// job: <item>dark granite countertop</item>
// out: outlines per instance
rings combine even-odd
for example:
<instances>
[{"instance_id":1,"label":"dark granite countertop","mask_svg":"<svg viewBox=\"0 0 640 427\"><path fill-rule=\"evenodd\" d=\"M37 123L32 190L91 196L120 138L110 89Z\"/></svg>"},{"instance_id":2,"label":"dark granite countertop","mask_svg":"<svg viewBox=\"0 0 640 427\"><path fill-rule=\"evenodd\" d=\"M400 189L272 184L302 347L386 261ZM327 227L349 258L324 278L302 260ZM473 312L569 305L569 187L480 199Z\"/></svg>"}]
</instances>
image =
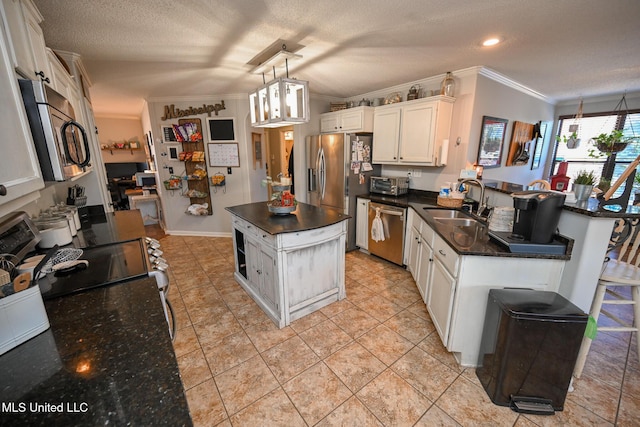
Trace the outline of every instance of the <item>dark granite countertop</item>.
<instances>
[{"instance_id":1,"label":"dark granite countertop","mask_svg":"<svg viewBox=\"0 0 640 427\"><path fill-rule=\"evenodd\" d=\"M441 237L460 255L491 256L495 257L524 258L553 259L566 260L570 260L574 240L564 236L556 235L554 239L567 245L565 255L538 254L512 253L502 246L490 239L486 222L482 221L472 227L462 227L435 221L434 217L427 213L424 208L434 208L432 204L409 203L410 207ZM443 207L437 207L439 210Z\"/></svg>"},{"instance_id":2,"label":"dark granite countertop","mask_svg":"<svg viewBox=\"0 0 640 427\"><path fill-rule=\"evenodd\" d=\"M174 353L155 280L149 277L46 301L45 305L51 328L0 356L0 401L3 405L13 404L14 411L0 410L0 424L5 425L192 425ZM104 221L85 225L73 244L86 246L135 239L145 235L139 211L123 211L105 215Z\"/></svg>"},{"instance_id":3,"label":"dark granite countertop","mask_svg":"<svg viewBox=\"0 0 640 427\"><path fill-rule=\"evenodd\" d=\"M295 211L288 215L277 215L268 211L267 202L258 202L224 208L229 212L245 220L259 228L273 235L284 233L303 231L320 228L338 223L351 217L346 215L335 209L322 208L307 204L298 202Z\"/></svg>"},{"instance_id":4,"label":"dark granite countertop","mask_svg":"<svg viewBox=\"0 0 640 427\"><path fill-rule=\"evenodd\" d=\"M460 255L494 256L501 257L557 259L564 260L570 259L573 241L563 236L556 237L568 246L565 255L549 255L533 254L511 253L507 249L491 240L488 234L488 228L483 221L479 227L463 227L448 225L435 221L432 216L426 213L423 208L443 208L437 205L437 193L433 192L417 190L409 190L408 194L396 197L387 196L371 193L359 195L359 197L368 199L373 202L383 203L400 207L411 207L420 215L422 219Z\"/></svg>"},{"instance_id":5,"label":"dark granite countertop","mask_svg":"<svg viewBox=\"0 0 640 427\"><path fill-rule=\"evenodd\" d=\"M105 244L139 239L145 236L145 230L143 220L139 210L124 210L90 216L87 220L82 222L82 227L74 238L72 245L81 248L95 246Z\"/></svg>"},{"instance_id":6,"label":"dark granite countertop","mask_svg":"<svg viewBox=\"0 0 640 427\"><path fill-rule=\"evenodd\" d=\"M0 376L2 380L0 399L1 403L14 402L17 409L22 403L27 410L20 413L0 412L3 425L192 425L155 280L145 279L93 290L69 297L58 298L45 303L51 328L0 357ZM34 412L35 405L62 405L63 412Z\"/></svg>"},{"instance_id":7,"label":"dark granite countertop","mask_svg":"<svg viewBox=\"0 0 640 427\"><path fill-rule=\"evenodd\" d=\"M419 203L427 205L437 206L437 192L433 192L420 190L415 190L411 189L407 194L395 197L386 195L371 193L367 193L356 196L358 197L368 199L373 202L386 204L398 207L409 207L409 203Z\"/></svg>"},{"instance_id":8,"label":"dark granite countertop","mask_svg":"<svg viewBox=\"0 0 640 427\"><path fill-rule=\"evenodd\" d=\"M596 217L619 218L640 218L640 206L628 206L623 210L619 205L615 206L608 206L604 208L600 208L600 204L598 199L591 197L586 202L566 203L563 207L563 209L587 216ZM483 181L485 188L503 193L509 195L514 192L526 191L528 186L500 181Z\"/></svg>"}]
</instances>

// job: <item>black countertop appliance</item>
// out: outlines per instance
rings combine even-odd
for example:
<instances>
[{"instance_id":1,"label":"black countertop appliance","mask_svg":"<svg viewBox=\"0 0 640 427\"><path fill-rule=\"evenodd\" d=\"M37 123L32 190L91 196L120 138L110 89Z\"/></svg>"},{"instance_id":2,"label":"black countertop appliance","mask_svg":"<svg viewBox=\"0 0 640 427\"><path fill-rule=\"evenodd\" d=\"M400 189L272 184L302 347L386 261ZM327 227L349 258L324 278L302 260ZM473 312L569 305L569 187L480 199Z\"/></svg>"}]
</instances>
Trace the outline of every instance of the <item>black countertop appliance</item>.
<instances>
[{"instance_id":1,"label":"black countertop appliance","mask_svg":"<svg viewBox=\"0 0 640 427\"><path fill-rule=\"evenodd\" d=\"M476 374L493 403L503 406L511 406L514 411L537 414L550 414L562 410L589 316L558 293L523 289L491 289L489 294Z\"/></svg>"},{"instance_id":2,"label":"black countertop appliance","mask_svg":"<svg viewBox=\"0 0 640 427\"><path fill-rule=\"evenodd\" d=\"M557 228L565 198L565 194L557 192L547 191L524 191L512 194L514 206L516 212L513 227L513 235L536 244L549 244L552 240Z\"/></svg>"}]
</instances>

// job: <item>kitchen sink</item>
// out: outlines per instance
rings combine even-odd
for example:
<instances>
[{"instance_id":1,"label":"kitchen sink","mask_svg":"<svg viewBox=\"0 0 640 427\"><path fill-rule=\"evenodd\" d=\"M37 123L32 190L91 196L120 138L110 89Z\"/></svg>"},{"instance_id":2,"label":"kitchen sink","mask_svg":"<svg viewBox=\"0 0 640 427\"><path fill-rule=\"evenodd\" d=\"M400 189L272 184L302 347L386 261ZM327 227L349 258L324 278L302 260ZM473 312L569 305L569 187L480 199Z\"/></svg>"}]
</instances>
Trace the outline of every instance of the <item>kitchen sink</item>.
<instances>
[{"instance_id":1,"label":"kitchen sink","mask_svg":"<svg viewBox=\"0 0 640 427\"><path fill-rule=\"evenodd\" d=\"M469 213L465 211L453 209L444 209L424 208L425 213L432 217L435 222L446 226L465 227L483 227L484 223L474 217Z\"/></svg>"},{"instance_id":2,"label":"kitchen sink","mask_svg":"<svg viewBox=\"0 0 640 427\"><path fill-rule=\"evenodd\" d=\"M479 222L472 218L463 218L455 217L453 218L435 218L436 222L439 222L447 225L460 226L468 227L469 226L473 226Z\"/></svg>"},{"instance_id":3,"label":"kitchen sink","mask_svg":"<svg viewBox=\"0 0 640 427\"><path fill-rule=\"evenodd\" d=\"M466 212L460 210L450 209L441 209L427 208L423 208L425 211L427 213L436 219L468 219L473 220L470 215Z\"/></svg>"}]
</instances>

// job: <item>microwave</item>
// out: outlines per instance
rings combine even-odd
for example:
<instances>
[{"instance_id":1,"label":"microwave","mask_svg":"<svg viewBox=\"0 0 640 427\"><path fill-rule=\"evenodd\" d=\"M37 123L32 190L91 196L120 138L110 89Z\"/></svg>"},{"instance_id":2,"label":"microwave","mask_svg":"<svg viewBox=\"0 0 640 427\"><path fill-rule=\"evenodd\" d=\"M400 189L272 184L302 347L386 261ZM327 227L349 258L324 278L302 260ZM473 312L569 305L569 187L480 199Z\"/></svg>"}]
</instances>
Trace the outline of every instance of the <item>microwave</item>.
<instances>
[{"instance_id":1,"label":"microwave","mask_svg":"<svg viewBox=\"0 0 640 427\"><path fill-rule=\"evenodd\" d=\"M407 194L409 183L409 179L406 177L386 177L372 176L370 179L370 193L374 193L388 195L397 196Z\"/></svg>"},{"instance_id":2,"label":"microwave","mask_svg":"<svg viewBox=\"0 0 640 427\"><path fill-rule=\"evenodd\" d=\"M89 141L83 127L76 122L73 109L69 101L60 94L41 81L24 80L20 78L19 83L25 108L29 123L32 136L44 181L64 181L69 180L90 170L90 154Z\"/></svg>"}]
</instances>

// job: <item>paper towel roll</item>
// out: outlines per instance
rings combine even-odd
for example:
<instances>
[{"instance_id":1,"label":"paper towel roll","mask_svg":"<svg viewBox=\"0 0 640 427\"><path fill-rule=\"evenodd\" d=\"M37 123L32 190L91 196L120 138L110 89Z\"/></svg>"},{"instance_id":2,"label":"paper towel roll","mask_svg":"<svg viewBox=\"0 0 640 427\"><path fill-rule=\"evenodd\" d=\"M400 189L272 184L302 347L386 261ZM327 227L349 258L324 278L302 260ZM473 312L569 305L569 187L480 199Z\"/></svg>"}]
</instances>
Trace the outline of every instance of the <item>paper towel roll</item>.
<instances>
[{"instance_id":1,"label":"paper towel roll","mask_svg":"<svg viewBox=\"0 0 640 427\"><path fill-rule=\"evenodd\" d=\"M438 166L442 166L446 165L448 157L449 141L448 139L444 139L440 148L440 158L438 164Z\"/></svg>"}]
</instances>

